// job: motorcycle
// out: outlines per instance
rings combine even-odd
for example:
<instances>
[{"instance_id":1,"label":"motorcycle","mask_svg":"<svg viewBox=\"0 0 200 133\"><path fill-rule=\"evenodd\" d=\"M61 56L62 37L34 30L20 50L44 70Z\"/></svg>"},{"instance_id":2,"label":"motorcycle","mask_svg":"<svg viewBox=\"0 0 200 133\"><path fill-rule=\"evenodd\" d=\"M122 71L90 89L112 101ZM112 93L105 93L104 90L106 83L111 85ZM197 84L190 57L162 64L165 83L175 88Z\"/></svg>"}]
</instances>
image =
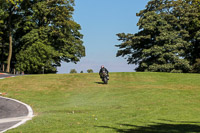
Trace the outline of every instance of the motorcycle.
<instances>
[{"instance_id":1,"label":"motorcycle","mask_svg":"<svg viewBox=\"0 0 200 133\"><path fill-rule=\"evenodd\" d=\"M109 77L107 73L104 71L102 73L102 81L105 83L103 84L108 84Z\"/></svg>"}]
</instances>

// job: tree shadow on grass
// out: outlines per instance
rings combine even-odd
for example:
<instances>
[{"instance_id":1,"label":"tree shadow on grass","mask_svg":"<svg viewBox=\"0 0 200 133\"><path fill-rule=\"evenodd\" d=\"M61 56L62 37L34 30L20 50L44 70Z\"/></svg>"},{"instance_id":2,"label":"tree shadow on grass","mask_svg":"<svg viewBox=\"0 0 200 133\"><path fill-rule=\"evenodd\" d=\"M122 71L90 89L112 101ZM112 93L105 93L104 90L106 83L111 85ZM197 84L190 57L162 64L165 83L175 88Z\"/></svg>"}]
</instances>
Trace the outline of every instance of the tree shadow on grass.
<instances>
[{"instance_id":1,"label":"tree shadow on grass","mask_svg":"<svg viewBox=\"0 0 200 133\"><path fill-rule=\"evenodd\" d=\"M120 128L118 128L106 126L99 126L97 127L112 129L116 131L116 132L123 133L199 133L200 131L200 125L196 125L200 123L198 122L184 122L185 123L190 123L188 124L183 124L184 123L182 122L178 122L182 124L173 124L159 123L153 123L149 125L145 126L140 126L128 124L118 124L122 127ZM126 129L123 129L123 127L126 127ZM130 129L127 129L128 128Z\"/></svg>"}]
</instances>

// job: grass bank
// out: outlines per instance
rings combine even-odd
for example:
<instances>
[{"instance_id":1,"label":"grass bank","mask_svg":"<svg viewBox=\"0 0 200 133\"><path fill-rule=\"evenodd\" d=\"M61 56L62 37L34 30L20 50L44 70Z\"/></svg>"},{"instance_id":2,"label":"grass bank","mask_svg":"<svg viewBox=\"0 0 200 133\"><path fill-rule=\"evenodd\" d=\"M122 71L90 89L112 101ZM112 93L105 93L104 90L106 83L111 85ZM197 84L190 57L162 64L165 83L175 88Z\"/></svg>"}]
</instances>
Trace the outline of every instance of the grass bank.
<instances>
[{"instance_id":1,"label":"grass bank","mask_svg":"<svg viewBox=\"0 0 200 133\"><path fill-rule=\"evenodd\" d=\"M68 74L46 75L34 75L24 76L0 80L0 91L8 93L7 97L15 98L28 104L33 108L35 116L32 121L29 121L25 124L15 129L8 131L8 133L81 133L110 133L114 132L129 133L148 133L152 132L163 133L179 133L200 132L200 80L200 75L196 74L182 74L160 73L110 73L110 80L108 85L101 84L98 74Z\"/></svg>"}]
</instances>

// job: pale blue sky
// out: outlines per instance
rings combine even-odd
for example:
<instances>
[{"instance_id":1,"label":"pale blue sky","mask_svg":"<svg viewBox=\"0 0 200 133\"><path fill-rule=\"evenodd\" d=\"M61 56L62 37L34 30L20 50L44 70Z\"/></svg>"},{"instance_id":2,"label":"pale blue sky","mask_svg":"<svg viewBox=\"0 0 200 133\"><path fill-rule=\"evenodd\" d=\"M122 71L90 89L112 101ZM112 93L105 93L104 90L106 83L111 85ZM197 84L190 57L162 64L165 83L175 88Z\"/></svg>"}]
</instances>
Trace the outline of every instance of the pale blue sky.
<instances>
[{"instance_id":1,"label":"pale blue sky","mask_svg":"<svg viewBox=\"0 0 200 133\"><path fill-rule=\"evenodd\" d=\"M118 33L136 33L138 30L137 23L139 19L136 15L139 11L144 9L146 5L149 0L75 0L75 11L73 17L76 22L81 25L82 29L80 32L85 36L83 38L84 44L83 44L86 48L86 57L83 57L80 62L76 64L70 63L62 63L62 66L58 68L58 73L69 73L71 69L76 69L78 73L81 71L87 72L88 69L93 69L95 73L99 71L101 65L103 65L111 72L133 72L136 65L128 65L126 59L119 57L115 57L118 49L115 45L122 43L116 39L118 39L116 35Z\"/></svg>"}]
</instances>

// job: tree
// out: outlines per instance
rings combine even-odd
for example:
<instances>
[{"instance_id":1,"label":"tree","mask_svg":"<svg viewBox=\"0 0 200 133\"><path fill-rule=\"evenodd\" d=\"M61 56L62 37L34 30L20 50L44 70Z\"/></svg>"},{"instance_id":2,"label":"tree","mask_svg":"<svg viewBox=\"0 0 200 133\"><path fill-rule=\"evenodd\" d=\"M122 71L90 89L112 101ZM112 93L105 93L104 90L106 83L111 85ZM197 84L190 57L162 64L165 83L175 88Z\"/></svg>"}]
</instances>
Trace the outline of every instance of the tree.
<instances>
[{"instance_id":1,"label":"tree","mask_svg":"<svg viewBox=\"0 0 200 133\"><path fill-rule=\"evenodd\" d=\"M29 73L34 71L34 73L40 73L40 69L42 65L47 65L46 69L49 68L48 72L49 71L55 72L55 68L60 65L61 61L68 62L72 62L77 63L81 57L85 56L85 47L82 45L83 43L82 39L83 35L78 31L81 29L80 25L73 21L72 15L74 10L73 8L74 4L74 0L55 0L53 1L46 0L42 1L31 1L25 4L29 5L24 16L24 18L21 24L25 26L22 30L25 34L19 41L18 45L18 50L16 56L16 68L20 71L24 70ZM51 52L46 52L48 58L41 58L41 60L37 60L38 63L34 63L34 68L30 62L34 61L31 56L26 58L23 57L25 53L31 49L37 51L32 51L38 54L39 46L43 50L47 48L48 50L51 49ZM38 71L32 70L31 71L28 69L37 68ZM41 57L39 53L39 55L34 55L38 57L37 58ZM38 48L34 48L37 44ZM44 62L48 62L47 64ZM20 67L25 66L27 67Z\"/></svg>"},{"instance_id":2,"label":"tree","mask_svg":"<svg viewBox=\"0 0 200 133\"><path fill-rule=\"evenodd\" d=\"M88 69L87 72L89 73L93 73L93 70L92 69Z\"/></svg>"},{"instance_id":3,"label":"tree","mask_svg":"<svg viewBox=\"0 0 200 133\"><path fill-rule=\"evenodd\" d=\"M77 73L76 69L71 69L70 72L71 74L76 73Z\"/></svg>"},{"instance_id":4,"label":"tree","mask_svg":"<svg viewBox=\"0 0 200 133\"><path fill-rule=\"evenodd\" d=\"M194 65L193 66L192 72L196 73L200 73L200 59L196 59L196 61Z\"/></svg>"},{"instance_id":5,"label":"tree","mask_svg":"<svg viewBox=\"0 0 200 133\"><path fill-rule=\"evenodd\" d=\"M17 57L17 60L20 62L15 66L17 67L17 71L24 71L27 73L42 73L44 69L45 73L57 72L55 66L52 65L55 64L55 58L60 54L57 52L51 47L41 42L43 41L37 41L28 47L25 51L21 51ZM24 59L27 62L23 63Z\"/></svg>"},{"instance_id":6,"label":"tree","mask_svg":"<svg viewBox=\"0 0 200 133\"><path fill-rule=\"evenodd\" d=\"M84 73L82 70L80 73Z\"/></svg>"},{"instance_id":7,"label":"tree","mask_svg":"<svg viewBox=\"0 0 200 133\"><path fill-rule=\"evenodd\" d=\"M0 15L2 19L0 21L2 24L1 28L3 29L5 35L6 34L8 36L9 48L8 56L7 61L7 65L6 72L10 72L10 68L12 55L13 51L13 35L16 30L18 27L18 22L20 21L21 17L20 6L22 2L22 0L1 0L0 3L1 7L1 11ZM3 43L1 42L6 42L5 39L2 41L3 39L4 38L0 37L1 45L3 45ZM2 31L0 31L1 35L2 33ZM1 52L3 52L2 50ZM3 51L3 48L2 49ZM3 54L2 55L3 57Z\"/></svg>"},{"instance_id":8,"label":"tree","mask_svg":"<svg viewBox=\"0 0 200 133\"><path fill-rule=\"evenodd\" d=\"M35 0L31 1L25 0L0 0L0 44L1 64L7 62L7 72L9 72L10 66L13 67L15 66L18 71L24 71L30 73L40 73L41 66L49 70L45 71L51 72L55 72L56 67L59 66L62 61L67 62L72 62L76 63L80 61L81 57L85 56L85 47L82 45L83 43L82 39L83 35L78 31L81 29L80 25L75 22L72 17L74 9L74 0L56 0L52 1L48 0L40 0L42 1ZM34 58L38 58L37 63L32 63ZM41 53L49 54L45 57L41 57ZM30 50L36 50L32 52L39 55L32 55ZM41 52L43 51L47 51L49 50L52 52ZM6 62L5 56L8 57ZM29 55L25 54L29 53Z\"/></svg>"},{"instance_id":9,"label":"tree","mask_svg":"<svg viewBox=\"0 0 200 133\"><path fill-rule=\"evenodd\" d=\"M7 39L8 39L6 35L6 27L5 29L6 25L4 24L4 20L6 17L4 14L3 8L3 4L1 2L0 4L0 8L1 6L0 11L0 67L2 67L2 70L5 71L4 69L4 65L6 62L7 53L8 53L6 48L8 47Z\"/></svg>"},{"instance_id":10,"label":"tree","mask_svg":"<svg viewBox=\"0 0 200 133\"><path fill-rule=\"evenodd\" d=\"M182 0L175 1L171 0L152 0L147 4L146 9L140 11L137 15L140 19L137 25L139 26L139 32L135 34L129 34L121 33L117 35L122 43L116 46L121 50L118 51L117 56L121 56L126 57L129 64L137 64L139 65L136 71L146 71L169 72L188 72L192 69L189 61L186 57L187 55L187 51L192 45L190 38L190 32L188 31L190 22L189 20L197 14L193 14L195 9L190 7L191 5Z\"/></svg>"},{"instance_id":11,"label":"tree","mask_svg":"<svg viewBox=\"0 0 200 133\"><path fill-rule=\"evenodd\" d=\"M189 5L190 5L191 10L189 13L188 10L186 15L187 15L189 19L187 19L188 23L185 25L183 25L185 28L189 33L189 37L187 39L188 42L191 42L191 46L187 50L186 52L187 54L186 58L190 61L190 64L193 65L197 62L195 61L200 58L200 30L199 32L200 26L200 0L185 0L185 2Z\"/></svg>"}]
</instances>

